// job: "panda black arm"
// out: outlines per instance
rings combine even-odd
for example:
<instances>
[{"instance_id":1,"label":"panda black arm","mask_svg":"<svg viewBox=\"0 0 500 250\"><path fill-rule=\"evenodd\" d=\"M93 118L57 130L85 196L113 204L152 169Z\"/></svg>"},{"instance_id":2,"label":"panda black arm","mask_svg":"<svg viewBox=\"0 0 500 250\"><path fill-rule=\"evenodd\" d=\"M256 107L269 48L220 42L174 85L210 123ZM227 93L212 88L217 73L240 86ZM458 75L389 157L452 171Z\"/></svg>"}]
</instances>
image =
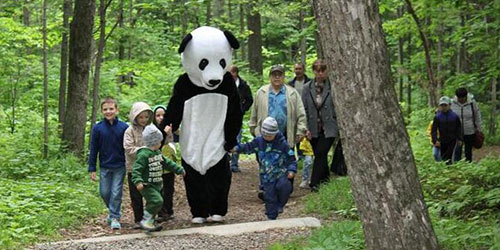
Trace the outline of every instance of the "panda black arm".
<instances>
[{"instance_id":1,"label":"panda black arm","mask_svg":"<svg viewBox=\"0 0 500 250\"><path fill-rule=\"evenodd\" d=\"M240 98L237 89L231 76L228 71L224 76L223 83L221 84L225 84L226 89L226 93L228 97L228 102L226 119L224 125L225 143L224 147L227 152L237 145L237 136L241 128L242 123L243 115L240 104Z\"/></svg>"},{"instance_id":2,"label":"panda black arm","mask_svg":"<svg viewBox=\"0 0 500 250\"><path fill-rule=\"evenodd\" d=\"M173 93L168 105L162 121L160 125L160 128L163 134L164 132L164 128L168 125L172 124L172 132L176 132L179 127L182 120L184 105L184 97L182 96L182 92L180 88L186 83L182 82L188 77L184 74L179 77L174 87Z\"/></svg>"}]
</instances>

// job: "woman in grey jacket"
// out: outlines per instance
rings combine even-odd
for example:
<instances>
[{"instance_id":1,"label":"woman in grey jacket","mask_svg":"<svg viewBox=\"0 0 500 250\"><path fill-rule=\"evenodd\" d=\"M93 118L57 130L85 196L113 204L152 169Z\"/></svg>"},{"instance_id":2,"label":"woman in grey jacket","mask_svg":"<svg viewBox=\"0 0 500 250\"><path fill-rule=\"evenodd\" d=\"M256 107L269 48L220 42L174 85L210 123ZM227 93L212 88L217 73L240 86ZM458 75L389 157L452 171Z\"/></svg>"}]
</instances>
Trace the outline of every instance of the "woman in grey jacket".
<instances>
[{"instance_id":1,"label":"woman in grey jacket","mask_svg":"<svg viewBox=\"0 0 500 250\"><path fill-rule=\"evenodd\" d=\"M474 142L475 136L476 131L481 131L481 127L482 123L480 110L477 104L474 100L472 95L468 94L467 90L464 88L458 88L456 91L456 96L452 101L451 108L455 114L457 114L461 122L462 126L462 133L464 140L465 153L465 157L468 162L472 162L472 146ZM461 159L463 146L457 147L454 160L458 161Z\"/></svg>"},{"instance_id":2,"label":"woman in grey jacket","mask_svg":"<svg viewBox=\"0 0 500 250\"><path fill-rule=\"evenodd\" d=\"M313 191L316 191L321 183L328 181L329 175L328 159L327 156L329 151L333 144L335 137L338 137L338 127L333 102L333 95L331 91L331 87L327 77L328 75L326 65L322 60L316 60L313 64L312 68L315 75L315 78L306 84L303 89L302 96L307 119L308 129L307 135L311 142L315 156L312 170L310 186Z\"/></svg>"}]
</instances>

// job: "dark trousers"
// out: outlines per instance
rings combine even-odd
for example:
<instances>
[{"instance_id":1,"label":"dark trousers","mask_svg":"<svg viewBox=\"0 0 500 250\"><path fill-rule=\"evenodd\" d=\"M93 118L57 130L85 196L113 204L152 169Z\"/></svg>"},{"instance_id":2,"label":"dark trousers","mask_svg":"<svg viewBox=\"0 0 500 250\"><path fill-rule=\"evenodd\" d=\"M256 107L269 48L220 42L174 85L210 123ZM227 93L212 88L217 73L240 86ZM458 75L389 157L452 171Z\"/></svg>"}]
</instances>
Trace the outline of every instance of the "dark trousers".
<instances>
[{"instance_id":1,"label":"dark trousers","mask_svg":"<svg viewBox=\"0 0 500 250\"><path fill-rule=\"evenodd\" d=\"M183 160L181 161L186 173L184 180L188 202L191 209L191 213L193 217L201 217L205 218L211 215L217 215L226 216L228 205L228 198L232 175L229 166L229 158L227 154L216 164L212 167L203 176Z\"/></svg>"},{"instance_id":2,"label":"dark trousers","mask_svg":"<svg viewBox=\"0 0 500 250\"><path fill-rule=\"evenodd\" d=\"M441 142L440 143L440 150L441 156L443 161L446 161L446 164L451 164L451 160L455 149L456 141L453 141L449 142L445 142L447 143Z\"/></svg>"},{"instance_id":3,"label":"dark trousers","mask_svg":"<svg viewBox=\"0 0 500 250\"><path fill-rule=\"evenodd\" d=\"M335 138L331 137L326 139L324 135L320 135L320 136L316 138L312 138L311 143L314 152L315 158L314 156L313 168L311 176L310 186L313 190L317 190L320 184L327 182L329 178L330 172L328 165L328 153L332 146Z\"/></svg>"},{"instance_id":4,"label":"dark trousers","mask_svg":"<svg viewBox=\"0 0 500 250\"><path fill-rule=\"evenodd\" d=\"M140 222L142 219L144 212L143 202L143 198L141 194L137 189L135 185L132 181L132 173L128 171L127 175L128 179L129 190L134 217L134 222Z\"/></svg>"},{"instance_id":5,"label":"dark trousers","mask_svg":"<svg viewBox=\"0 0 500 250\"><path fill-rule=\"evenodd\" d=\"M342 148L341 141L339 140L335 148L335 149L332 162L331 171L334 173L339 176L346 176L347 174L347 168L346 166Z\"/></svg>"},{"instance_id":6,"label":"dark trousers","mask_svg":"<svg viewBox=\"0 0 500 250\"><path fill-rule=\"evenodd\" d=\"M173 210L173 195L175 190L174 186L175 180L175 174L171 172L171 173L164 174L162 175L163 183L162 198L163 196L163 204L161 209L159 213L159 216L164 217L168 217L169 215L173 215L174 211Z\"/></svg>"},{"instance_id":7,"label":"dark trousers","mask_svg":"<svg viewBox=\"0 0 500 250\"><path fill-rule=\"evenodd\" d=\"M466 161L471 162L472 162L472 146L474 142L475 136L474 134L470 135L464 135L464 138L463 145L457 148L455 152L455 160L457 161L461 160L462 153L462 149L465 148L465 155Z\"/></svg>"},{"instance_id":8,"label":"dark trousers","mask_svg":"<svg viewBox=\"0 0 500 250\"><path fill-rule=\"evenodd\" d=\"M276 180L269 183L264 183L262 184L264 191L264 197L266 213L267 217L272 220L276 219L278 215L278 211L284 207L287 202L292 190L292 183L288 180L286 174L280 178Z\"/></svg>"}]
</instances>

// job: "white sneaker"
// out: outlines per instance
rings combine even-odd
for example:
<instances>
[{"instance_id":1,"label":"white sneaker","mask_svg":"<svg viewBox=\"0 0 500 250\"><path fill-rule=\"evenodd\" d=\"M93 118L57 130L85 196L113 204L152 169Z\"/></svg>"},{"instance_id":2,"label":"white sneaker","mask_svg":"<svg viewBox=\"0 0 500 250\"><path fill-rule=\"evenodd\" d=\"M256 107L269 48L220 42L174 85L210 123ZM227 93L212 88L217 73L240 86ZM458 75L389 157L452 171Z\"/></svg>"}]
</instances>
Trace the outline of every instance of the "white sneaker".
<instances>
[{"instance_id":1,"label":"white sneaker","mask_svg":"<svg viewBox=\"0 0 500 250\"><path fill-rule=\"evenodd\" d=\"M212 215L209 219L210 223L211 222L219 223L224 221L224 217L220 215Z\"/></svg>"},{"instance_id":2,"label":"white sneaker","mask_svg":"<svg viewBox=\"0 0 500 250\"><path fill-rule=\"evenodd\" d=\"M309 188L309 181L304 180L304 181L301 182L299 186L300 188L307 189Z\"/></svg>"},{"instance_id":3,"label":"white sneaker","mask_svg":"<svg viewBox=\"0 0 500 250\"><path fill-rule=\"evenodd\" d=\"M206 219L202 217L194 217L191 221L191 223L196 224L202 224L206 222Z\"/></svg>"}]
</instances>

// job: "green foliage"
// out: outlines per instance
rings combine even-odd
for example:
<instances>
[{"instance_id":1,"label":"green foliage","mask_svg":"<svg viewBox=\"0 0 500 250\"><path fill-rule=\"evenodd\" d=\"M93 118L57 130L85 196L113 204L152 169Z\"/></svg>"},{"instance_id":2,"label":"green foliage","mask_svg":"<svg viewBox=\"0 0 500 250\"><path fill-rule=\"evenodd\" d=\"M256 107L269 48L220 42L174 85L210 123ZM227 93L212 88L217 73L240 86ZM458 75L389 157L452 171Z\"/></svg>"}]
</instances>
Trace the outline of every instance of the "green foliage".
<instances>
[{"instance_id":1,"label":"green foliage","mask_svg":"<svg viewBox=\"0 0 500 250\"><path fill-rule=\"evenodd\" d=\"M349 178L345 177L340 177L331 180L327 185L323 185L318 192L307 196L306 203L306 212L311 213L317 213L325 217L329 217L333 211L335 214L344 218L353 219L357 218L357 212L351 192Z\"/></svg>"},{"instance_id":2,"label":"green foliage","mask_svg":"<svg viewBox=\"0 0 500 250\"><path fill-rule=\"evenodd\" d=\"M51 135L49 142L49 158L42 161L41 156L43 124L40 114L33 110L23 108L19 111L21 118L17 126L16 132L12 134L7 132L8 123L0 123L1 136L0 141L0 189L4 192L0 204L0 225L4 225L0 231L0 248L13 248L49 238L57 237L57 229L64 227L75 226L90 215L95 215L103 212L104 206L99 198L95 183L89 181L88 174L82 161L72 155L59 153L60 141L57 135ZM52 131L56 131L56 122L52 121Z\"/></svg>"}]
</instances>

